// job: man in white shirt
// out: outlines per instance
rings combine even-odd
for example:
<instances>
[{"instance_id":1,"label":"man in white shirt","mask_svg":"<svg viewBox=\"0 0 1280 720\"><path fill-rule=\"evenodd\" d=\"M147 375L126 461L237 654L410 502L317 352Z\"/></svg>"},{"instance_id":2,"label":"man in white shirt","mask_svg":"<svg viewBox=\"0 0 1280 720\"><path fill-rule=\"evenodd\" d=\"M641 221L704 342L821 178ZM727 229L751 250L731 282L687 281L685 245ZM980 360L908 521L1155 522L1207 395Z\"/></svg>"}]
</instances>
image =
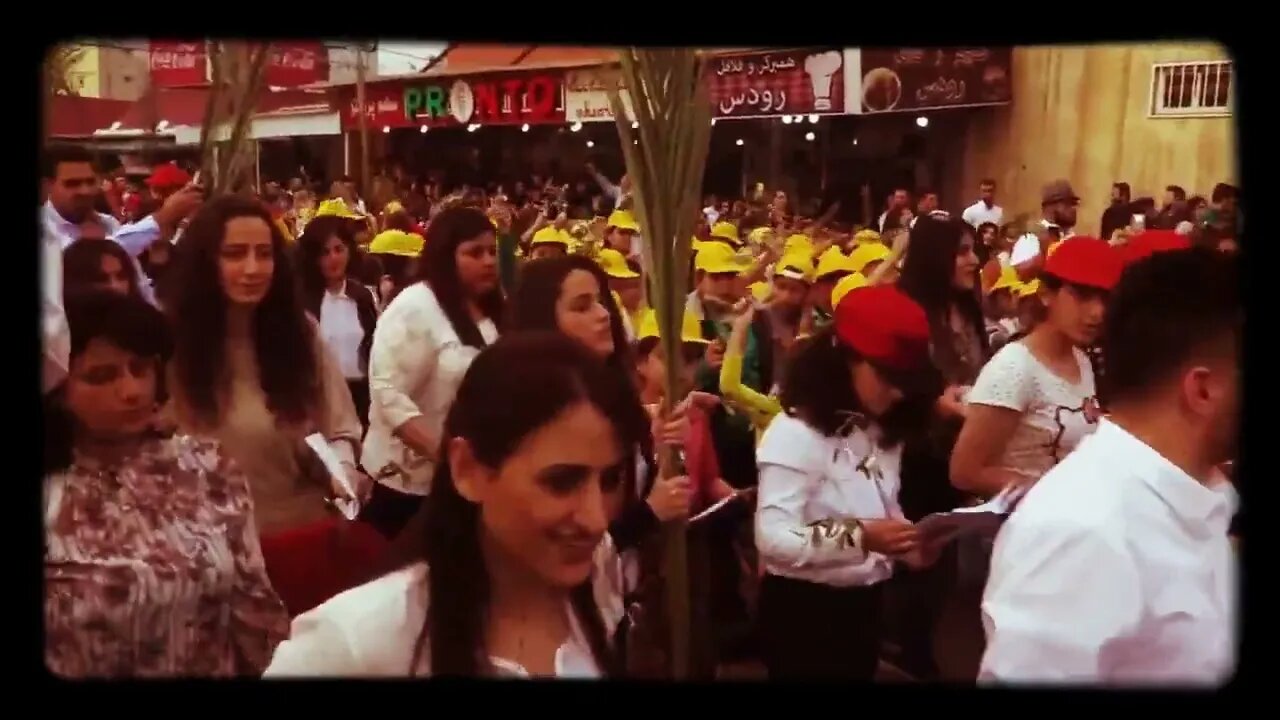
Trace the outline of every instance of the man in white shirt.
<instances>
[{"instance_id":1,"label":"man in white shirt","mask_svg":"<svg viewBox=\"0 0 1280 720\"><path fill-rule=\"evenodd\" d=\"M95 212L94 205L99 186L92 155L86 150L72 146L47 148L42 159L42 173L48 200L41 209L42 308L42 336L44 347L41 385L46 392L56 386L66 375L70 344L62 302L62 250L84 236L109 238L120 244L134 258L141 292L154 303L152 290L146 275L136 265L138 256L166 233L172 233L179 221L195 210L203 200L200 189L190 188L175 193L152 215L138 222L123 226L111 216Z\"/></svg>"},{"instance_id":2,"label":"man in white shirt","mask_svg":"<svg viewBox=\"0 0 1280 720\"><path fill-rule=\"evenodd\" d=\"M980 197L979 201L968 207L962 212L962 219L972 227L977 228L986 223L992 223L998 227L1003 224L1003 209L995 203L994 195L996 188L995 179L987 178L980 181Z\"/></svg>"},{"instance_id":3,"label":"man in white shirt","mask_svg":"<svg viewBox=\"0 0 1280 720\"><path fill-rule=\"evenodd\" d=\"M979 679L986 682L1213 685L1224 682L1235 669L1236 617L1235 555L1226 534L1236 506L1235 491L1217 467L1235 455L1239 408L1239 353L1243 322L1236 260L1203 248L1160 252L1132 264L1111 297L1105 324L1103 394L1111 412L1095 433L1034 485L1010 516L996 542L982 608L988 643Z\"/></svg>"},{"instance_id":4,"label":"man in white shirt","mask_svg":"<svg viewBox=\"0 0 1280 720\"><path fill-rule=\"evenodd\" d=\"M889 198L887 208L878 218L877 223L878 231L884 233L884 227L888 214L894 210L910 206L910 192L904 188L897 188Z\"/></svg>"},{"instance_id":5,"label":"man in white shirt","mask_svg":"<svg viewBox=\"0 0 1280 720\"><path fill-rule=\"evenodd\" d=\"M85 149L74 147L47 148L43 166L44 178L48 200L41 211L45 228L59 241L62 249L82 237L103 236L120 244L134 260L160 238L172 235L180 221L196 210L203 201L203 190L192 185L170 195L153 214L134 223L123 225L113 217L95 211L94 204L98 191L98 179L92 155ZM153 300L149 281L139 267L139 280L143 295Z\"/></svg>"},{"instance_id":6,"label":"man in white shirt","mask_svg":"<svg viewBox=\"0 0 1280 720\"><path fill-rule=\"evenodd\" d=\"M1056 240L1064 240L1074 235L1073 229L1077 220L1077 211L1079 200L1068 180L1060 179L1047 184L1042 190L1042 218L1038 232L1027 232L1016 242L1011 252L1010 262L1017 270L1020 280L1027 282L1035 278L1042 267L1049 243L1042 241L1042 236L1056 235Z\"/></svg>"}]
</instances>

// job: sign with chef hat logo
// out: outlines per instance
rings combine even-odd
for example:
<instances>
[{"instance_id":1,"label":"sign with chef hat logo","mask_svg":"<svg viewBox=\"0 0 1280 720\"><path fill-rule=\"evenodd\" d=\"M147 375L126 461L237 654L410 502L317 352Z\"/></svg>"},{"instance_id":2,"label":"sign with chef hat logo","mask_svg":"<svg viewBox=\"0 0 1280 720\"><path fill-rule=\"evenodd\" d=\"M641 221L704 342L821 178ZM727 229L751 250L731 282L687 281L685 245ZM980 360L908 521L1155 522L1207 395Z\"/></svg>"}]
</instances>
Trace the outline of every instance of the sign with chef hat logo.
<instances>
[{"instance_id":1,"label":"sign with chef hat logo","mask_svg":"<svg viewBox=\"0 0 1280 720\"><path fill-rule=\"evenodd\" d=\"M714 114L718 117L770 117L800 115L841 114L847 113L845 77L847 52L836 48L807 48L803 49L717 55L706 62L706 79Z\"/></svg>"}]
</instances>

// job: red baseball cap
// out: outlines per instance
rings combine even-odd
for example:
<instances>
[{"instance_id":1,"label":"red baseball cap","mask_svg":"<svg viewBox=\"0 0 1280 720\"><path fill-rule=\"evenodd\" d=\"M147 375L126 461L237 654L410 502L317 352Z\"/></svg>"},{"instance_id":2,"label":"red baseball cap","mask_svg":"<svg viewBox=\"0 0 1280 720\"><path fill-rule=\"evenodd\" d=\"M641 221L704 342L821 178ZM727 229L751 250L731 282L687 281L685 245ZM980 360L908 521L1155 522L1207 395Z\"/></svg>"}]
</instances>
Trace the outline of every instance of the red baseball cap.
<instances>
[{"instance_id":1,"label":"red baseball cap","mask_svg":"<svg viewBox=\"0 0 1280 720\"><path fill-rule=\"evenodd\" d=\"M923 308L894 285L886 284L857 288L847 293L835 310L833 328L838 340L870 362L894 385L907 392L929 392L942 390L940 380L929 356L930 328Z\"/></svg>"},{"instance_id":2,"label":"red baseball cap","mask_svg":"<svg viewBox=\"0 0 1280 720\"><path fill-rule=\"evenodd\" d=\"M156 167L146 182L151 188L182 188L191 182L191 177L174 163L166 163Z\"/></svg>"},{"instance_id":3,"label":"red baseball cap","mask_svg":"<svg viewBox=\"0 0 1280 720\"><path fill-rule=\"evenodd\" d=\"M1043 271L1069 283L1111 291L1119 280L1123 266L1121 255L1106 242L1096 238L1080 236L1073 236L1061 242L1053 253L1046 259Z\"/></svg>"},{"instance_id":4,"label":"red baseball cap","mask_svg":"<svg viewBox=\"0 0 1280 720\"><path fill-rule=\"evenodd\" d=\"M1191 248L1190 238L1171 230L1147 230L1132 237L1123 245L1118 248L1122 261L1125 266L1146 258L1158 252L1186 250Z\"/></svg>"}]
</instances>

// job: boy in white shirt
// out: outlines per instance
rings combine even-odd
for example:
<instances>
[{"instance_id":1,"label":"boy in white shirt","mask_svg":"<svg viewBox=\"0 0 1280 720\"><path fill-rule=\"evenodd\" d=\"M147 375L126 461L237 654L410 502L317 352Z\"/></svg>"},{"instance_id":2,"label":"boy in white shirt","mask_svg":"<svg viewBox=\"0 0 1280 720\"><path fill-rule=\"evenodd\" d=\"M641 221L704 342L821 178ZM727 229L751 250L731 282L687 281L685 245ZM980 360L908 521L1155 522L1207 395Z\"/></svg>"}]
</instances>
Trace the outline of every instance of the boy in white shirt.
<instances>
[{"instance_id":1,"label":"boy in white shirt","mask_svg":"<svg viewBox=\"0 0 1280 720\"><path fill-rule=\"evenodd\" d=\"M1239 408L1239 351L1243 321L1236 260L1206 249L1161 252L1132 264L1117 287L1107 310L1104 346L1108 369L1103 382L1111 413L1098 430L1034 486L1011 515L996 542L982 607L988 643L979 680L990 682L1046 682L1124 685L1144 683L1219 684L1235 667L1235 565L1227 530L1236 505L1235 492L1216 467L1235 456Z\"/></svg>"}]
</instances>

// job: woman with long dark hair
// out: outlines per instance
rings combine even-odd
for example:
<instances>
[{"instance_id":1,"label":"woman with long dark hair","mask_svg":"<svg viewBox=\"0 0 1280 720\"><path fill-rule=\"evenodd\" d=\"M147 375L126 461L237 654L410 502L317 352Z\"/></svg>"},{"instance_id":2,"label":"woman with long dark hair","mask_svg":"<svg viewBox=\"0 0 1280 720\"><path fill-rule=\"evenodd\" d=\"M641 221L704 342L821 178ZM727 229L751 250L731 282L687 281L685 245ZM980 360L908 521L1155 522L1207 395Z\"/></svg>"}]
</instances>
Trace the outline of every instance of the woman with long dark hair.
<instances>
[{"instance_id":1,"label":"woman with long dark hair","mask_svg":"<svg viewBox=\"0 0 1280 720\"><path fill-rule=\"evenodd\" d=\"M441 446L446 455L436 466L411 565L337 597L295 621L291 639L278 648L267 676L601 676L617 672L607 633L621 617L617 562L605 530L629 489L625 480L649 428L635 410L634 389L583 346L557 333L522 333L503 338L479 354L463 377L443 428Z\"/></svg>"},{"instance_id":2,"label":"woman with long dark hair","mask_svg":"<svg viewBox=\"0 0 1280 720\"><path fill-rule=\"evenodd\" d=\"M989 355L985 320L978 297L979 267L975 252L976 232L962 220L922 215L910 231L905 263L897 286L924 309L929 326L931 360L942 376L948 389L938 397L933 417L924 431L907 438L903 447L901 503L905 516L914 521L931 513L951 510L964 503L965 497L949 483L948 462L955 439L964 420L963 391L973 384ZM934 626L949 564L944 563L923 573L907 571L896 576L892 588L899 646L904 654L898 660L914 676L933 679L939 671L933 648Z\"/></svg>"},{"instance_id":3,"label":"woman with long dark hair","mask_svg":"<svg viewBox=\"0 0 1280 720\"><path fill-rule=\"evenodd\" d=\"M176 420L180 427L214 435L249 475L260 529L265 535L322 519L328 512L326 501L329 492L345 493L342 483L324 473L307 473L305 437L319 431L345 466L349 484L359 487L363 479L353 463L361 431L345 378L325 347L314 321L307 317L283 237L260 201L225 195L209 202L192 218L182 241L172 314L176 343L170 374Z\"/></svg>"},{"instance_id":4,"label":"woman with long dark hair","mask_svg":"<svg viewBox=\"0 0 1280 720\"><path fill-rule=\"evenodd\" d=\"M942 382L928 358L929 328L923 309L891 284L854 289L840 300L832 326L801 342L790 362L780 397L786 412L773 419L758 448L759 490L755 538L765 572L760 591L759 622L764 660L771 678L839 677L870 681L877 666L880 648L883 583L892 577L896 558L925 565L916 533L897 502L902 439L923 427Z\"/></svg>"},{"instance_id":5,"label":"woman with long dark hair","mask_svg":"<svg viewBox=\"0 0 1280 720\"><path fill-rule=\"evenodd\" d=\"M425 246L418 266L419 280L400 292L382 314L375 329L369 365L371 403L369 429L364 441L362 465L377 481L364 518L389 537L396 535L414 514L429 491L439 457L443 422L459 383L475 355L498 338L498 323L503 316L504 300L498 281L495 231L487 216L478 210L459 206L440 211L428 225Z\"/></svg>"},{"instance_id":6,"label":"woman with long dark hair","mask_svg":"<svg viewBox=\"0 0 1280 720\"><path fill-rule=\"evenodd\" d=\"M66 310L71 336L69 376L46 400L44 486L45 662L50 671L62 677L202 677L257 676L266 666L274 646L287 636L288 617L266 574L246 477L216 441L202 437L157 432L152 422L157 404L163 397L162 369L172 350L172 339L163 315L140 297L101 290L67 295Z\"/></svg>"},{"instance_id":7,"label":"woman with long dark hair","mask_svg":"<svg viewBox=\"0 0 1280 720\"><path fill-rule=\"evenodd\" d=\"M377 320L377 309L372 293L353 276L360 260L349 221L342 218L327 216L314 219L298 239L296 248L299 278L305 307L318 321L321 335L346 379L357 412L363 426L368 427L369 389L367 374L373 333Z\"/></svg>"},{"instance_id":8,"label":"woman with long dark hair","mask_svg":"<svg viewBox=\"0 0 1280 720\"><path fill-rule=\"evenodd\" d=\"M623 325L620 309L608 289L607 276L596 262L581 255L567 255L530 261L523 268L511 301L510 331L556 331L574 339L602 360L616 373L635 387L635 364ZM611 531L615 544L620 550L632 547L660 522L687 515L689 496L687 479L675 478L655 483L654 438L650 436L643 442L635 471L638 496L648 502L630 503ZM637 391L636 408L641 408Z\"/></svg>"},{"instance_id":9,"label":"woman with long dark hair","mask_svg":"<svg viewBox=\"0 0 1280 720\"><path fill-rule=\"evenodd\" d=\"M73 242L64 250L62 259L64 292L69 294L89 291L95 289L103 289L141 298L137 268L122 246L109 239L82 238Z\"/></svg>"},{"instance_id":10,"label":"woman with long dark hair","mask_svg":"<svg viewBox=\"0 0 1280 720\"><path fill-rule=\"evenodd\" d=\"M637 479L609 533L623 560L623 586L629 601L655 600L657 586L643 587L642 582L654 572L644 569L657 559L656 555L641 557L640 544L654 533L661 523L688 516L696 494L709 503L732 490L717 478L707 480L705 488L694 489L686 475L660 478L654 457L656 443L689 444L691 415L699 412L687 405L705 396L695 393L688 402L680 403L669 422L659 417L660 402L642 408L639 400L637 366L623 327L621 311L608 288L608 277L598 263L577 254L531 261L523 268L512 298L510 331L553 330L573 338L600 358L635 390L637 412L652 426L649 434L645 436L631 470ZM619 643L625 646L631 631L629 622L618 630ZM704 438L707 452L712 452L709 436ZM700 660L698 664L711 667L711 660Z\"/></svg>"}]
</instances>

